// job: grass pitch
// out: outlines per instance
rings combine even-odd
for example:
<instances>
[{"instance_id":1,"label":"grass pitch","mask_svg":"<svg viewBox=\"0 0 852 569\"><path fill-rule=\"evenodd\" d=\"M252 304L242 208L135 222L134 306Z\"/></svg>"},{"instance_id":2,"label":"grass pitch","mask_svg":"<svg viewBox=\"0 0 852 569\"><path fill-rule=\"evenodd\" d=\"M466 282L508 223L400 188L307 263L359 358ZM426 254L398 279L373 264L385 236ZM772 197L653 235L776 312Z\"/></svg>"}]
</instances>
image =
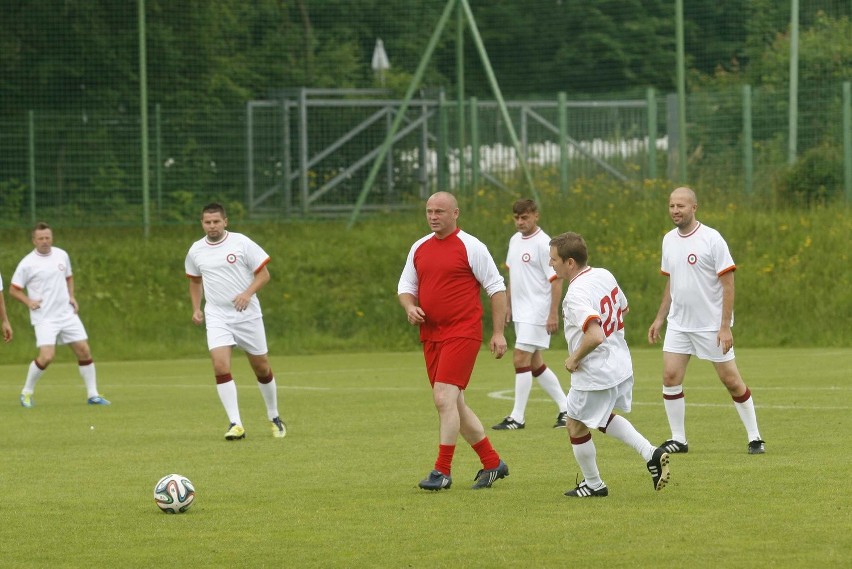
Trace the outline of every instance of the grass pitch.
<instances>
[{"instance_id":1,"label":"grass pitch","mask_svg":"<svg viewBox=\"0 0 852 569\"><path fill-rule=\"evenodd\" d=\"M0 411L4 419L0 551L2 567L562 567L848 567L852 545L852 510L849 450L852 445L852 350L738 349L739 366L754 395L767 454L747 456L745 432L729 398L707 362L692 361L685 384L690 454L672 456L672 481L662 492L654 492L642 458L619 442L595 433L599 465L611 495L603 499L573 500L563 497L578 473L565 431L551 429L557 407L535 386L523 431L487 432L512 473L482 492L469 489L480 463L462 440L453 463L453 489L430 494L415 487L432 467L437 451L437 421L420 353L335 354L273 358L288 437L273 439L258 390L242 355L234 359L246 440L229 443L222 438L227 426L207 359L97 364L100 386L112 407L87 407L82 383L73 364L54 363L37 386L34 410L17 405L26 364L0 366ZM631 421L655 444L669 437L660 393L661 355L657 349L634 350L636 383ZM495 361L483 351L466 399L489 428L512 410L513 373L510 360ZM153 483L168 472L182 473L195 483L198 499L186 515L166 515L152 501ZM561 370L562 353L553 349L546 358L568 388L568 374Z\"/></svg>"}]
</instances>

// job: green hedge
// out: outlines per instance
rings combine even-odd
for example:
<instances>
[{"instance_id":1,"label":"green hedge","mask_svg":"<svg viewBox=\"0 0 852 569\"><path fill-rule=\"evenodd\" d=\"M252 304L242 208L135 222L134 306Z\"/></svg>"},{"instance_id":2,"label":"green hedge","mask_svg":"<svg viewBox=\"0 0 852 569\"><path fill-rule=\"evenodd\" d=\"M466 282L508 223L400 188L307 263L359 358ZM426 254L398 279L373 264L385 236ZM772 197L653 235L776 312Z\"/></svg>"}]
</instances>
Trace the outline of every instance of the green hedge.
<instances>
[{"instance_id":1,"label":"green hedge","mask_svg":"<svg viewBox=\"0 0 852 569\"><path fill-rule=\"evenodd\" d=\"M379 214L361 220L349 231L343 221L312 221L296 223L252 222L231 218L231 229L251 236L270 253L272 281L261 293L271 353L279 355L328 351L407 350L417 348L417 331L408 325L396 299L396 284L410 245L428 231L420 205L410 211ZM848 246L852 225L846 206L820 206L799 210L775 210L716 191L699 191L699 220L720 230L728 241L737 264L736 324L734 330L737 346L849 347L852 306ZM199 223L184 226L153 228L147 241L139 228L54 228L55 244L71 254L78 299L96 359L109 360L206 356L204 329L193 326L183 260L189 245L203 235ZM664 281L659 272L661 236L672 227L666 210L671 185L652 181L637 188L600 180L575 183L568 195L560 195L553 184L541 182L542 227L552 235L569 230L581 232L590 244L591 264L609 268L623 285L632 308L626 322L629 341L634 348L647 346L646 331L658 307ZM460 226L484 241L501 266L512 233L511 204L517 196L506 193L481 191L461 203ZM14 342L0 347L0 363L26 362L35 355L33 335L24 306L5 295L15 334ZM6 288L19 259L31 249L28 231L4 230L0 266ZM552 347L565 347L560 333ZM60 350L60 358L71 358L70 350Z\"/></svg>"}]
</instances>

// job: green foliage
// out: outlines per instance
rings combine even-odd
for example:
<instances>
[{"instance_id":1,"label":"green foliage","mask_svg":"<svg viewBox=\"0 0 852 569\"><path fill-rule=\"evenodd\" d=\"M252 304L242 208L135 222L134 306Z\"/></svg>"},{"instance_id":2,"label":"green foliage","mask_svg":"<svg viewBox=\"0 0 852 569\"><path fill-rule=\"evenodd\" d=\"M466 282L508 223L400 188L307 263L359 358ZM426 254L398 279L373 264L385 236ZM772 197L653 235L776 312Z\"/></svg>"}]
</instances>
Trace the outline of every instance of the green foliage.
<instances>
[{"instance_id":1,"label":"green foliage","mask_svg":"<svg viewBox=\"0 0 852 569\"><path fill-rule=\"evenodd\" d=\"M28 185L15 178L12 178L4 180L0 180L0 209L3 213L3 217L9 219L16 219L22 212L22 207L28 191Z\"/></svg>"},{"instance_id":2,"label":"green foliage","mask_svg":"<svg viewBox=\"0 0 852 569\"><path fill-rule=\"evenodd\" d=\"M844 185L842 150L835 145L828 143L824 143L819 146L808 150L797 160L795 164L784 172L779 185L779 190L781 199L791 204L809 206L817 204L826 205L836 198L843 196Z\"/></svg>"},{"instance_id":3,"label":"green foliage","mask_svg":"<svg viewBox=\"0 0 852 569\"><path fill-rule=\"evenodd\" d=\"M3 457L4 497L0 541L4 568L283 567L305 568L560 567L577 557L584 567L627 569L666 566L696 569L782 567L791 569L847 566L852 526L847 495L852 424L848 398L852 350L744 349L737 347L739 366L754 395L767 454L747 456L745 433L728 396L708 362L691 362L687 378L687 411L690 454L672 457L670 485L654 493L643 460L627 445L595 431L600 473L610 489L609 498L572 502L561 494L575 485L576 466L565 431L551 429L557 407L540 389L532 391L523 432L489 432L490 441L510 467L510 476L479 492L469 488L481 463L461 438L454 457L452 489L430 494L415 487L435 459L437 421L420 352L273 356L279 391L279 406L289 428L285 440L271 437L263 402L244 357L234 359L234 372L247 439L231 443L222 440L227 425L207 359L98 364L99 385L113 406L90 408L74 362L53 364L37 385L33 410L22 410L16 402L28 361L0 367L0 397L15 428L15 444L7 443ZM658 349L634 350L635 387L630 421L654 443L669 437L660 391L662 357ZM510 359L497 360L482 352L465 398L486 425L495 424L510 410L514 375ZM153 502L153 486L160 477L175 471L188 477L196 486L197 500L185 515L164 515ZM832 433L803 453L802 434L817 416ZM801 493L789 489L818 464L819 483L809 485L806 508ZM547 360L567 388L568 379L554 350ZM511 532L482 527L512 518Z\"/></svg>"},{"instance_id":4,"label":"green foliage","mask_svg":"<svg viewBox=\"0 0 852 569\"><path fill-rule=\"evenodd\" d=\"M231 229L251 236L270 254L272 281L260 294L272 354L307 353L331 349L339 351L411 349L418 344L417 331L406 323L396 297L397 282L411 243L428 232L420 204L410 211L379 213L361 220L351 231L339 220L295 223L241 221L239 209L230 210ZM852 298L847 241L852 221L845 208L816 204L810 209L769 209L757 200L750 204L729 191L699 188L699 219L723 232L737 261L736 334L738 346L850 346L850 331L824 326L838 314L852 312ZM191 226L157 226L146 240L138 228L87 230L55 225L55 244L69 251L74 267L77 296L96 358L110 360L197 356L205 354L202 331L193 326L183 261L190 244L204 235L194 220ZM582 233L590 244L591 264L610 268L622 285L632 306L626 329L632 346L646 345L646 331L656 313L665 281L659 275L661 238L672 227L666 212L670 186L655 182L637 188L600 180L575 183L567 195L560 194L555 183L541 182L541 225L551 236L570 229ZM487 244L498 265L502 265L513 229L510 204L520 195L482 191L461 200L460 226ZM10 299L8 308L17 339L0 352L1 361L23 361L32 356L32 333L24 306ZM0 270L7 281L20 258L32 248L27 230L3 231ZM777 321L777 306L785 306L785 320ZM554 347L565 345L560 333L554 339ZM188 211L189 219L198 219L198 211Z\"/></svg>"}]
</instances>

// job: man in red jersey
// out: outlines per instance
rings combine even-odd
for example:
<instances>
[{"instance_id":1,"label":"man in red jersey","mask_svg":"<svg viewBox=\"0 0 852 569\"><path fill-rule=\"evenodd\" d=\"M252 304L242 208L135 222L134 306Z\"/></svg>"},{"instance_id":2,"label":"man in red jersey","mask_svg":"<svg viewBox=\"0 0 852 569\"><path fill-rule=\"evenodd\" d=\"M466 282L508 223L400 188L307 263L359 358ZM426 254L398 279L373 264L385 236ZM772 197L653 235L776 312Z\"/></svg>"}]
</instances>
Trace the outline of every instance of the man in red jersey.
<instances>
[{"instance_id":1,"label":"man in red jersey","mask_svg":"<svg viewBox=\"0 0 852 569\"><path fill-rule=\"evenodd\" d=\"M482 242L457 227L459 209L455 197L447 192L437 192L429 198L426 205L426 218L432 233L416 241L410 251L398 285L398 296L410 324L419 326L428 376L433 392L433 398L439 417L439 452L433 471L418 485L423 489L438 490L451 487L451 464L459 433L477 452L483 467L476 475L473 489L488 488L497 480L509 476L509 469L490 444L480 420L465 402L464 396L482 341L480 287L485 289L491 303L493 328L489 346L496 359L502 358L508 348L504 333L507 309L506 288L495 262Z\"/></svg>"}]
</instances>

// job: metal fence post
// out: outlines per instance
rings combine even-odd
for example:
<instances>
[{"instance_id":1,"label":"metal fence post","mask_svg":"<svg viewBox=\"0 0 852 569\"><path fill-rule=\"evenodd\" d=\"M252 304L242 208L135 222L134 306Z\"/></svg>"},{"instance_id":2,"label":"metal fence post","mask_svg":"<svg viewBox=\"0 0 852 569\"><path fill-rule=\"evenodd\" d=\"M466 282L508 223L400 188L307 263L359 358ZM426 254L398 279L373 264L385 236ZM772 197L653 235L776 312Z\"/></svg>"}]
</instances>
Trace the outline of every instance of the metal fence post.
<instances>
[{"instance_id":1,"label":"metal fence post","mask_svg":"<svg viewBox=\"0 0 852 569\"><path fill-rule=\"evenodd\" d=\"M470 117L471 139L471 183L473 198L475 202L479 188L480 168L480 139L478 109L478 101L476 97L470 97Z\"/></svg>"},{"instance_id":2,"label":"metal fence post","mask_svg":"<svg viewBox=\"0 0 852 569\"><path fill-rule=\"evenodd\" d=\"M743 113L743 155L744 177L745 189L746 195L751 195L753 191L753 142L752 119L752 108L751 85L744 85L742 93Z\"/></svg>"},{"instance_id":3,"label":"metal fence post","mask_svg":"<svg viewBox=\"0 0 852 569\"><path fill-rule=\"evenodd\" d=\"M666 121L668 148L667 161L667 178L672 181L678 180L680 176L680 165L679 167L680 156L679 147L680 149L679 107L677 94L669 94L666 98Z\"/></svg>"},{"instance_id":4,"label":"metal fence post","mask_svg":"<svg viewBox=\"0 0 852 569\"><path fill-rule=\"evenodd\" d=\"M36 221L36 175L35 162L36 158L35 153L35 116L33 110L28 110L28 152L29 174L30 198L30 210L31 226L34 226Z\"/></svg>"},{"instance_id":5,"label":"metal fence post","mask_svg":"<svg viewBox=\"0 0 852 569\"><path fill-rule=\"evenodd\" d=\"M438 130L437 153L437 179L438 191L449 191L448 182L448 162L447 149L448 123L446 99L444 91L440 91L438 105Z\"/></svg>"},{"instance_id":6,"label":"metal fence post","mask_svg":"<svg viewBox=\"0 0 852 569\"><path fill-rule=\"evenodd\" d=\"M852 82L846 81L842 84L843 113L842 111L843 135L843 151L844 173L844 187L847 204L852 203Z\"/></svg>"},{"instance_id":7,"label":"metal fence post","mask_svg":"<svg viewBox=\"0 0 852 569\"><path fill-rule=\"evenodd\" d=\"M155 174L157 194L157 209L158 213L162 211L162 127L161 106L158 102L155 106Z\"/></svg>"},{"instance_id":8,"label":"metal fence post","mask_svg":"<svg viewBox=\"0 0 852 569\"><path fill-rule=\"evenodd\" d=\"M302 214L307 215L309 210L308 159L307 108L307 96L305 88L300 88L299 93L299 153L300 175L300 189L302 209Z\"/></svg>"},{"instance_id":9,"label":"metal fence post","mask_svg":"<svg viewBox=\"0 0 852 569\"><path fill-rule=\"evenodd\" d=\"M558 111L559 133L560 159L559 163L560 179L560 191L563 195L567 194L569 185L569 162L568 151L567 100L567 96L565 92L558 92Z\"/></svg>"},{"instance_id":10,"label":"metal fence post","mask_svg":"<svg viewBox=\"0 0 852 569\"><path fill-rule=\"evenodd\" d=\"M647 144L647 157L648 163L647 178L652 179L656 179L657 175L657 155L656 150L657 128L657 108L656 93L654 88L648 88L646 92L647 120L648 143Z\"/></svg>"}]
</instances>

